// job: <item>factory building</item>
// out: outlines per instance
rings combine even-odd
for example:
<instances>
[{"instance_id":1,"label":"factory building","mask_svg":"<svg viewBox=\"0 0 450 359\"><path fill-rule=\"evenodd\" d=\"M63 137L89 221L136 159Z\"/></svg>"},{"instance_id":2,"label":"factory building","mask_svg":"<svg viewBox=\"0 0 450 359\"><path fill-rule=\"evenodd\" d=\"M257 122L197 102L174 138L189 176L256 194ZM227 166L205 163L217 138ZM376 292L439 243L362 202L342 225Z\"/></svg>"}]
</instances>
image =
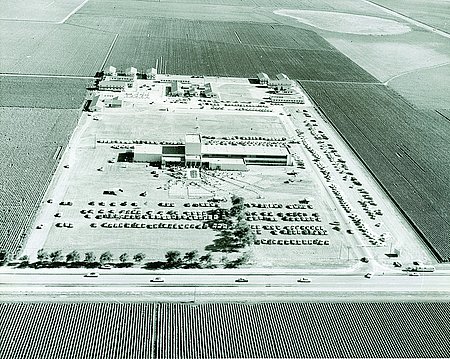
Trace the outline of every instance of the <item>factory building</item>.
<instances>
[{"instance_id":1,"label":"factory building","mask_svg":"<svg viewBox=\"0 0 450 359\"><path fill-rule=\"evenodd\" d=\"M257 76L260 84L262 85L266 85L268 84L270 80L269 76L265 73L261 72L262 73L258 73Z\"/></svg>"},{"instance_id":2,"label":"factory building","mask_svg":"<svg viewBox=\"0 0 450 359\"><path fill-rule=\"evenodd\" d=\"M302 95L300 94L292 93L294 94L281 94L271 95L270 97L270 101L274 104L292 103L295 104L304 104L304 99Z\"/></svg>"},{"instance_id":3,"label":"factory building","mask_svg":"<svg viewBox=\"0 0 450 359\"><path fill-rule=\"evenodd\" d=\"M205 86L205 88L203 92L204 96L208 98L217 98L219 97L214 85L211 83L206 83Z\"/></svg>"},{"instance_id":4,"label":"factory building","mask_svg":"<svg viewBox=\"0 0 450 359\"><path fill-rule=\"evenodd\" d=\"M234 170L246 170L248 165L292 165L292 156L286 147L252 146L203 144L200 134L185 134L185 145L157 145L149 144L135 145L134 152L134 162L145 162L164 166L173 165L183 165L187 167L199 167L203 166L211 169Z\"/></svg>"},{"instance_id":5,"label":"factory building","mask_svg":"<svg viewBox=\"0 0 450 359\"><path fill-rule=\"evenodd\" d=\"M170 92L171 96L183 96L184 92L183 91L181 82L177 80L173 80L172 82L171 80L171 88Z\"/></svg>"}]
</instances>

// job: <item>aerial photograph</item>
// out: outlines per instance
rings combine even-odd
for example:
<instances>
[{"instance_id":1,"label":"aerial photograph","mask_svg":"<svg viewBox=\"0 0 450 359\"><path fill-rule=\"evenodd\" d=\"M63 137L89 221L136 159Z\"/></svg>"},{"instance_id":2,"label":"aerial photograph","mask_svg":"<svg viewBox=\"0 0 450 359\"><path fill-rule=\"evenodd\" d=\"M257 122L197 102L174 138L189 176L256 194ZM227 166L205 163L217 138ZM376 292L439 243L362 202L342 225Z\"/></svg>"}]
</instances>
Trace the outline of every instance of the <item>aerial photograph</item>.
<instances>
[{"instance_id":1,"label":"aerial photograph","mask_svg":"<svg viewBox=\"0 0 450 359\"><path fill-rule=\"evenodd\" d=\"M450 358L450 0L1 0L0 23L0 359L67 359L354 358Z\"/></svg>"}]
</instances>

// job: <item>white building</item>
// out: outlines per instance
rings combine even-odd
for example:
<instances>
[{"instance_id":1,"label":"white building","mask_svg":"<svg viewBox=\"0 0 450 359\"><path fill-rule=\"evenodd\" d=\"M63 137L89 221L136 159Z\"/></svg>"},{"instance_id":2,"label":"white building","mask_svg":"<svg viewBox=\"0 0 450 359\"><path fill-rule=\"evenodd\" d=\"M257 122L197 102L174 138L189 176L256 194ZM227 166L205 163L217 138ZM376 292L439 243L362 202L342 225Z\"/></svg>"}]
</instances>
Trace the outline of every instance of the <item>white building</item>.
<instances>
[{"instance_id":1,"label":"white building","mask_svg":"<svg viewBox=\"0 0 450 359\"><path fill-rule=\"evenodd\" d=\"M130 67L125 70L125 75L130 76L136 76L138 71L137 70L135 67Z\"/></svg>"},{"instance_id":2,"label":"white building","mask_svg":"<svg viewBox=\"0 0 450 359\"><path fill-rule=\"evenodd\" d=\"M111 66L109 66L106 70L105 68L104 75L110 75L115 76L117 73L117 71L115 67Z\"/></svg>"},{"instance_id":3,"label":"white building","mask_svg":"<svg viewBox=\"0 0 450 359\"><path fill-rule=\"evenodd\" d=\"M270 101L274 104L285 103L304 104L304 98L302 95L298 94L276 94L270 96Z\"/></svg>"},{"instance_id":4,"label":"white building","mask_svg":"<svg viewBox=\"0 0 450 359\"><path fill-rule=\"evenodd\" d=\"M265 73L261 72L262 73L258 73L257 76L260 84L265 85L267 85L268 84L270 80L269 76Z\"/></svg>"},{"instance_id":5,"label":"white building","mask_svg":"<svg viewBox=\"0 0 450 359\"><path fill-rule=\"evenodd\" d=\"M206 83L204 93L205 97L210 98L219 98L218 93L215 87L216 86L211 83Z\"/></svg>"}]
</instances>

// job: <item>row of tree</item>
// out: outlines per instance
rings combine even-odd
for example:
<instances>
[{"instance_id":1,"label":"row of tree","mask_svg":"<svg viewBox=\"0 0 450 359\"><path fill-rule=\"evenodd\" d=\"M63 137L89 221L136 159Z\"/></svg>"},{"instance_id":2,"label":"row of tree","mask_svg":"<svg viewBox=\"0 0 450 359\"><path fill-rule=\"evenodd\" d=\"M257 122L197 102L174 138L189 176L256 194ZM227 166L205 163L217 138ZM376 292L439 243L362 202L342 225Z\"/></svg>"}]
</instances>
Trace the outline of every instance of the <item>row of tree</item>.
<instances>
[{"instance_id":1,"label":"row of tree","mask_svg":"<svg viewBox=\"0 0 450 359\"><path fill-rule=\"evenodd\" d=\"M237 252L252 244L256 237L254 232L253 232L245 219L245 206L243 197L232 196L232 206L230 210L223 213L227 216L224 221L228 224L228 228L221 231L216 237L211 245L206 246L206 250L218 252Z\"/></svg>"}]
</instances>

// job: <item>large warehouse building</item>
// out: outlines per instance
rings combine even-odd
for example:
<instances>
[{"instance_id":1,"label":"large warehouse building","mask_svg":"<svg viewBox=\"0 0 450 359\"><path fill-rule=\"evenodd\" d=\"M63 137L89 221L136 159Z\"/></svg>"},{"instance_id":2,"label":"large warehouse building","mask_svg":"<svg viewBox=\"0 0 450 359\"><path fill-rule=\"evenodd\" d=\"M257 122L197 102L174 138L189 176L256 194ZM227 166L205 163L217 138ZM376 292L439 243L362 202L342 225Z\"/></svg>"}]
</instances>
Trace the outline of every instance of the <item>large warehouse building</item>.
<instances>
[{"instance_id":1,"label":"large warehouse building","mask_svg":"<svg viewBox=\"0 0 450 359\"><path fill-rule=\"evenodd\" d=\"M292 165L292 156L286 147L276 147L253 145L229 145L203 144L202 139L200 134L185 134L185 145L167 145L149 144L135 145L133 161L138 162L146 162L165 166L172 164L183 165L189 167L197 167L204 166L211 169L232 170L246 170L247 165Z\"/></svg>"}]
</instances>

